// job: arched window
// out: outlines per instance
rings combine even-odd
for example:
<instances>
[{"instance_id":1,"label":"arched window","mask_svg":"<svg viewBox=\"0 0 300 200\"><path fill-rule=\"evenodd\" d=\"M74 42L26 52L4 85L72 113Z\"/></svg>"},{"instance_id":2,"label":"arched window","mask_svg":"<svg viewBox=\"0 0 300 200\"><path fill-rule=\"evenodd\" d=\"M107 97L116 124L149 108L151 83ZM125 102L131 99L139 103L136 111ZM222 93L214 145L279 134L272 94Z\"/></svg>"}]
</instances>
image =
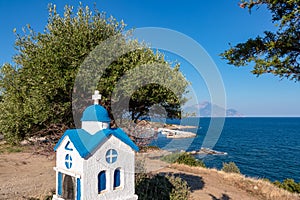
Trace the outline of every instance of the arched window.
<instances>
[{"instance_id":1,"label":"arched window","mask_svg":"<svg viewBox=\"0 0 300 200\"><path fill-rule=\"evenodd\" d=\"M98 175L98 193L100 193L104 191L105 189L106 191L106 175L105 171L101 171Z\"/></svg>"},{"instance_id":2,"label":"arched window","mask_svg":"<svg viewBox=\"0 0 300 200\"><path fill-rule=\"evenodd\" d=\"M115 170L114 173L114 186L113 184L114 189L118 187L120 187L121 183L121 172L119 168Z\"/></svg>"},{"instance_id":3,"label":"arched window","mask_svg":"<svg viewBox=\"0 0 300 200\"><path fill-rule=\"evenodd\" d=\"M74 177L72 177L68 175L64 175L63 182L63 190L62 195L63 199L75 199L74 181Z\"/></svg>"}]
</instances>

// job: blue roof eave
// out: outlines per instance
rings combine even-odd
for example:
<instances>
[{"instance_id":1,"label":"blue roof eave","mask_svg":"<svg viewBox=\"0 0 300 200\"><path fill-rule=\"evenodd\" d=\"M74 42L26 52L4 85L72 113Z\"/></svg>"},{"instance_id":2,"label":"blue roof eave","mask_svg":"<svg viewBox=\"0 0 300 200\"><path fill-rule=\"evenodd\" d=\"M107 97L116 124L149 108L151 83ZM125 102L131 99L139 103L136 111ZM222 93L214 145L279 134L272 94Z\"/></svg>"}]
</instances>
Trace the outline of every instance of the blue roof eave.
<instances>
[{"instance_id":1,"label":"blue roof eave","mask_svg":"<svg viewBox=\"0 0 300 200\"><path fill-rule=\"evenodd\" d=\"M96 148L111 135L113 135L123 142L129 146L135 151L139 151L139 149L136 145L127 135L122 129L118 128L114 129L105 129L98 132L93 135L89 134L88 132L83 129L71 129L66 131L56 145L55 144L54 150L56 151L66 136L68 136L76 149L82 158L86 158L89 157Z\"/></svg>"}]
</instances>

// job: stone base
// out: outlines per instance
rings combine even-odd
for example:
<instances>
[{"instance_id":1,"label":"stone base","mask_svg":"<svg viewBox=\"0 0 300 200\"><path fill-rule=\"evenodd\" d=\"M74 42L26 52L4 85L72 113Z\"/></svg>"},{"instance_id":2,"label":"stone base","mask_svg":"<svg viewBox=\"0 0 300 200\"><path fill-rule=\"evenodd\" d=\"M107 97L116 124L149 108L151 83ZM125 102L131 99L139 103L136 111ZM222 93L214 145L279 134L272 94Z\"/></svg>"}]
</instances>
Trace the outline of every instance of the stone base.
<instances>
[{"instance_id":1,"label":"stone base","mask_svg":"<svg viewBox=\"0 0 300 200\"><path fill-rule=\"evenodd\" d=\"M128 198L129 197L125 198L120 198L120 200L137 200L138 198L138 196L136 195L133 196Z\"/></svg>"},{"instance_id":2,"label":"stone base","mask_svg":"<svg viewBox=\"0 0 300 200\"><path fill-rule=\"evenodd\" d=\"M52 200L64 200L64 199L57 196L58 195L53 195L53 196Z\"/></svg>"}]
</instances>

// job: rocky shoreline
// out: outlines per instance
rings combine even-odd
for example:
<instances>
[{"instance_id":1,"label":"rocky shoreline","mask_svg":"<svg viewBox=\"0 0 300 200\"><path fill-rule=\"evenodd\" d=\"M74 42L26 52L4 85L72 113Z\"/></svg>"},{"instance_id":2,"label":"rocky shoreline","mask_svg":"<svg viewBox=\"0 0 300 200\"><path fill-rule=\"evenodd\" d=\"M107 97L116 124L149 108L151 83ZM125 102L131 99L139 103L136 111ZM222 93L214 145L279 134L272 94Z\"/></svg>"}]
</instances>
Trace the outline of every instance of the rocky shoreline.
<instances>
[{"instance_id":1,"label":"rocky shoreline","mask_svg":"<svg viewBox=\"0 0 300 200\"><path fill-rule=\"evenodd\" d=\"M207 155L205 154L214 155L228 155L228 153L226 152L217 151L212 149L208 148L201 147L201 149L197 151L186 152L189 154L194 155L201 154L203 154Z\"/></svg>"},{"instance_id":2,"label":"rocky shoreline","mask_svg":"<svg viewBox=\"0 0 300 200\"><path fill-rule=\"evenodd\" d=\"M196 134L192 132L183 131L176 129L160 128L159 127L158 132L159 132L163 134L164 136L165 134L167 138L187 138L196 137Z\"/></svg>"}]
</instances>

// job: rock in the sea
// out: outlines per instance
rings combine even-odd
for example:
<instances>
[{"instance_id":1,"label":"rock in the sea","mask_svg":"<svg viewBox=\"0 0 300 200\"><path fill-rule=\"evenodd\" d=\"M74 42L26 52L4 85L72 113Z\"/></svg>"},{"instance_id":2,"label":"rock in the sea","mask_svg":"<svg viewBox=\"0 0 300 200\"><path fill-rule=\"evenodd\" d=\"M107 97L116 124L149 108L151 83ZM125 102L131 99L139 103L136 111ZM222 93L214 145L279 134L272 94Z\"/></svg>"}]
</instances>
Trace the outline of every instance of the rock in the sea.
<instances>
[{"instance_id":1,"label":"rock in the sea","mask_svg":"<svg viewBox=\"0 0 300 200\"><path fill-rule=\"evenodd\" d=\"M196 154L197 153L194 149L194 151L189 152L192 154Z\"/></svg>"}]
</instances>

